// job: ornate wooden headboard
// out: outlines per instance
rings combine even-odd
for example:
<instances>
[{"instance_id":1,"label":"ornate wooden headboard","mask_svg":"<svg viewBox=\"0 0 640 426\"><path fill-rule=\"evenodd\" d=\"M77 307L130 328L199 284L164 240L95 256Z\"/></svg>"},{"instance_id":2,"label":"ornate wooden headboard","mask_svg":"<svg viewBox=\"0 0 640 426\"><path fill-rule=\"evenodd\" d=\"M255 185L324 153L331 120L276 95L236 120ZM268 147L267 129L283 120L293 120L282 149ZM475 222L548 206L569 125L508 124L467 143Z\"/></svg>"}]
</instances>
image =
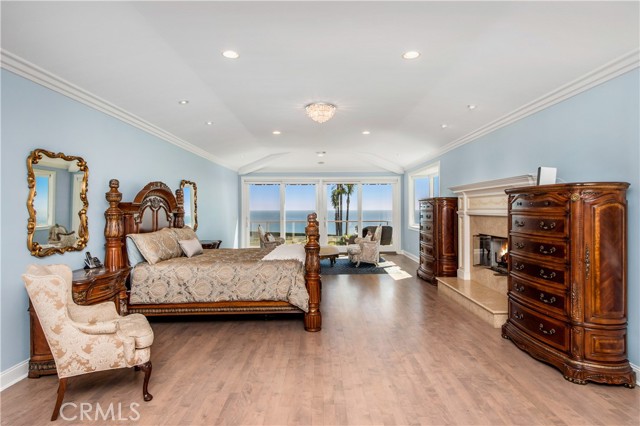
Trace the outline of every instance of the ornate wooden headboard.
<instances>
[{"instance_id":1,"label":"ornate wooden headboard","mask_svg":"<svg viewBox=\"0 0 640 426\"><path fill-rule=\"evenodd\" d=\"M105 248L105 267L110 268L120 268L128 265L125 243L126 235L133 233L140 233L153 232L168 227L184 228L183 189L177 189L175 197L167 185L158 181L148 183L136 196L132 202L121 202L122 196L118 189L119 183L118 179L113 179L109 182L110 190L105 194L110 207L105 211L106 223L104 233L106 241Z\"/></svg>"}]
</instances>

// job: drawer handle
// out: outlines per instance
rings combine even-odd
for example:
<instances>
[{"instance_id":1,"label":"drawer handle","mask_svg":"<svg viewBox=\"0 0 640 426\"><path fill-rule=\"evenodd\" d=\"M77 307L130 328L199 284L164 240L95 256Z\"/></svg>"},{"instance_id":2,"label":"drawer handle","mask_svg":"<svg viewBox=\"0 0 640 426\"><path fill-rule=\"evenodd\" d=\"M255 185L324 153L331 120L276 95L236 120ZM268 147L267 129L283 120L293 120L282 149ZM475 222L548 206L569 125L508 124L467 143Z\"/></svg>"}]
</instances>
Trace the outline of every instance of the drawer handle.
<instances>
[{"instance_id":1,"label":"drawer handle","mask_svg":"<svg viewBox=\"0 0 640 426\"><path fill-rule=\"evenodd\" d=\"M540 301L547 304L554 304L556 301L556 299L553 295L551 298L547 299L546 300L545 295L544 293L540 293Z\"/></svg>"},{"instance_id":2,"label":"drawer handle","mask_svg":"<svg viewBox=\"0 0 640 426\"><path fill-rule=\"evenodd\" d=\"M525 288L525 286L521 284L519 285L518 283L514 283L514 288L516 291L521 293L524 292Z\"/></svg>"},{"instance_id":3,"label":"drawer handle","mask_svg":"<svg viewBox=\"0 0 640 426\"><path fill-rule=\"evenodd\" d=\"M517 218L514 222L516 226L521 227L523 227L525 225L525 221L523 220L517 220Z\"/></svg>"},{"instance_id":4,"label":"drawer handle","mask_svg":"<svg viewBox=\"0 0 640 426\"><path fill-rule=\"evenodd\" d=\"M544 328L544 324L540 323L542 324L539 324L539 330L546 335L552 335L556 333L556 330L553 328L546 330Z\"/></svg>"},{"instance_id":5,"label":"drawer handle","mask_svg":"<svg viewBox=\"0 0 640 426\"><path fill-rule=\"evenodd\" d=\"M517 202L517 204L518 206L522 206L522 202L518 201L520 202Z\"/></svg>"},{"instance_id":6,"label":"drawer handle","mask_svg":"<svg viewBox=\"0 0 640 426\"><path fill-rule=\"evenodd\" d=\"M523 249L525 247L525 243L519 242L515 242L515 244L516 248L521 249Z\"/></svg>"},{"instance_id":7,"label":"drawer handle","mask_svg":"<svg viewBox=\"0 0 640 426\"><path fill-rule=\"evenodd\" d=\"M515 262L514 263L514 269L519 270L523 270L525 266L525 265L521 263L519 264Z\"/></svg>"},{"instance_id":8,"label":"drawer handle","mask_svg":"<svg viewBox=\"0 0 640 426\"><path fill-rule=\"evenodd\" d=\"M431 219L432 217L432 215L430 214L428 214L424 216L428 219Z\"/></svg>"},{"instance_id":9,"label":"drawer handle","mask_svg":"<svg viewBox=\"0 0 640 426\"><path fill-rule=\"evenodd\" d=\"M432 229L431 226L425 226L425 229L429 231L430 230Z\"/></svg>"},{"instance_id":10,"label":"drawer handle","mask_svg":"<svg viewBox=\"0 0 640 426\"><path fill-rule=\"evenodd\" d=\"M546 275L544 270L542 268L539 273L539 276L545 279L552 279L556 277L556 273L554 272L549 273L551 274Z\"/></svg>"},{"instance_id":11,"label":"drawer handle","mask_svg":"<svg viewBox=\"0 0 640 426\"><path fill-rule=\"evenodd\" d=\"M539 249L539 252L542 254L552 254L556 252L556 247L553 247L553 246L549 249L547 251L544 245L541 245Z\"/></svg>"},{"instance_id":12,"label":"drawer handle","mask_svg":"<svg viewBox=\"0 0 640 426\"><path fill-rule=\"evenodd\" d=\"M525 317L524 316L522 313L516 311L513 313L513 317L519 320L521 320Z\"/></svg>"},{"instance_id":13,"label":"drawer handle","mask_svg":"<svg viewBox=\"0 0 640 426\"><path fill-rule=\"evenodd\" d=\"M551 222L548 224L544 221L540 221L539 225L540 229L547 230L553 229L556 227L556 223L555 222Z\"/></svg>"},{"instance_id":14,"label":"drawer handle","mask_svg":"<svg viewBox=\"0 0 640 426\"><path fill-rule=\"evenodd\" d=\"M549 206L551 204L550 201L545 201L544 204L545 206Z\"/></svg>"}]
</instances>

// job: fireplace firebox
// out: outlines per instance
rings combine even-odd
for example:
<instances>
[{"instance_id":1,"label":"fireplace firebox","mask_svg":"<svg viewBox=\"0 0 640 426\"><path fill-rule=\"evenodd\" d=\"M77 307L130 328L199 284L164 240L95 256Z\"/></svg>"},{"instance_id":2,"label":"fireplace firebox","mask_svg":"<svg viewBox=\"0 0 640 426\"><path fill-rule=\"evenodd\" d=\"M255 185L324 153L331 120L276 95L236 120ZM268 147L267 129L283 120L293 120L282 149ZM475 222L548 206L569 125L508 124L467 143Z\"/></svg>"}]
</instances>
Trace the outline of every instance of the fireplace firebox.
<instances>
[{"instance_id":1,"label":"fireplace firebox","mask_svg":"<svg viewBox=\"0 0 640 426\"><path fill-rule=\"evenodd\" d=\"M473 265L486 267L500 274L505 275L508 273L508 242L506 238L482 234L473 235Z\"/></svg>"}]
</instances>

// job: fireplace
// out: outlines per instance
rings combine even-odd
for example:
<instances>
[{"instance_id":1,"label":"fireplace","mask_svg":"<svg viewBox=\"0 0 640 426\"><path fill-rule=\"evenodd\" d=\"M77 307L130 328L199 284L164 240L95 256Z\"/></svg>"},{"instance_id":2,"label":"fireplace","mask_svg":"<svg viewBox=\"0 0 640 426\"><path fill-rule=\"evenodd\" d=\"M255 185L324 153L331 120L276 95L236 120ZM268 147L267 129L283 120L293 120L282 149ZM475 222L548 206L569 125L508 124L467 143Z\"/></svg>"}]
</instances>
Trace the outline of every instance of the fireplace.
<instances>
[{"instance_id":1,"label":"fireplace","mask_svg":"<svg viewBox=\"0 0 640 426\"><path fill-rule=\"evenodd\" d=\"M502 275L507 275L508 259L508 242L507 238L483 234L477 234L473 236L473 266L484 266Z\"/></svg>"}]
</instances>

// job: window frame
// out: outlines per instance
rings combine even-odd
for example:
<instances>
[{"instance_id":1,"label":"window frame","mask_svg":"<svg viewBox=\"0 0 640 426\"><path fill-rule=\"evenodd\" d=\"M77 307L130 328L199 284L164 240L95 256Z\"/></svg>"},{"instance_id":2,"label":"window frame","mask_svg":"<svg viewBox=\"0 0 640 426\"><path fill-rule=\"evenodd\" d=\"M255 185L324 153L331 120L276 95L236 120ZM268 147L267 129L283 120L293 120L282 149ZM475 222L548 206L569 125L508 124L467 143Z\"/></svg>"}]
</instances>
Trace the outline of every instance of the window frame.
<instances>
[{"instance_id":1,"label":"window frame","mask_svg":"<svg viewBox=\"0 0 640 426\"><path fill-rule=\"evenodd\" d=\"M52 170L38 169L33 169L35 180L39 177L46 177L48 182L47 218L47 221L45 225L38 225L37 216L37 210L36 213L36 230L49 230L55 223L55 210L56 188L56 172Z\"/></svg>"},{"instance_id":2,"label":"window frame","mask_svg":"<svg viewBox=\"0 0 640 426\"><path fill-rule=\"evenodd\" d=\"M415 205L418 199L416 198L415 189L415 180L428 177L429 178L429 198L434 196L435 189L434 182L434 178L438 177L437 193L440 194L440 162L438 161L425 166L407 174L408 180L407 204L406 206L408 214L408 228L414 230L419 230L419 218L415 218Z\"/></svg>"}]
</instances>

